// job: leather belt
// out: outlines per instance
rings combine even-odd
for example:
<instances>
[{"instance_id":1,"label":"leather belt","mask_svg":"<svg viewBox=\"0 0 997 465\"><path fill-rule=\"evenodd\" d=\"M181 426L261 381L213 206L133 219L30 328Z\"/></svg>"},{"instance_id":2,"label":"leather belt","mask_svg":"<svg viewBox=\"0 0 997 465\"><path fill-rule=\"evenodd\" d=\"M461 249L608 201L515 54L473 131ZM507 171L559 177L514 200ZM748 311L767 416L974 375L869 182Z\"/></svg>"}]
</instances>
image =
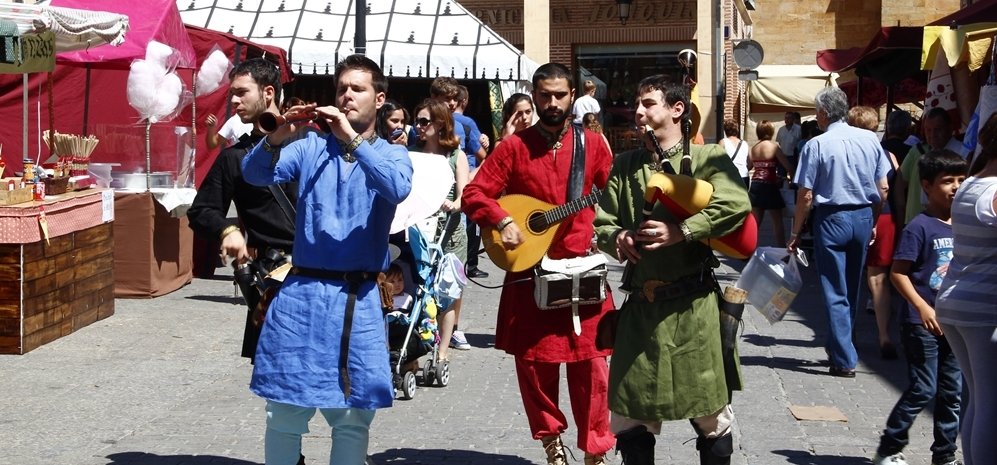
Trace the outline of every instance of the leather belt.
<instances>
[{"instance_id":1,"label":"leather belt","mask_svg":"<svg viewBox=\"0 0 997 465\"><path fill-rule=\"evenodd\" d=\"M375 272L361 271L340 271L294 266L289 273L295 275L303 276L318 279L338 281L344 281L350 283L361 283L365 281L375 281L379 273Z\"/></svg>"},{"instance_id":2,"label":"leather belt","mask_svg":"<svg viewBox=\"0 0 997 465\"><path fill-rule=\"evenodd\" d=\"M704 270L704 274L696 274L687 276L674 281L668 282L657 280L651 280L645 281L640 292L630 294L631 298L639 302L644 302L653 303L657 301L672 300L706 291L714 290L717 286L711 274Z\"/></svg>"},{"instance_id":3,"label":"leather belt","mask_svg":"<svg viewBox=\"0 0 997 465\"><path fill-rule=\"evenodd\" d=\"M375 281L379 273L363 271L339 271L293 266L289 273L296 275L326 280L341 281L348 283L348 297L344 314L344 320L340 346L339 372L344 398L348 399L351 394L351 380L349 375L348 364L349 347L354 311L360 284L366 281Z\"/></svg>"}]
</instances>

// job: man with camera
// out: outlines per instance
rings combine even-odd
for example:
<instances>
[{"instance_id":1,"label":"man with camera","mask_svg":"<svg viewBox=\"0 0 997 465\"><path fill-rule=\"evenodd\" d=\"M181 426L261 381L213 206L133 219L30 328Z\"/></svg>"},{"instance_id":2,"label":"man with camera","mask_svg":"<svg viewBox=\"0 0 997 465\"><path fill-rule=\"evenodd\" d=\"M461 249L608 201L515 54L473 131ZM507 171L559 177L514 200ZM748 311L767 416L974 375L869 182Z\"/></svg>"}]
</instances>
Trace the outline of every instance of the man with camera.
<instances>
[{"instance_id":1,"label":"man with camera","mask_svg":"<svg viewBox=\"0 0 997 465\"><path fill-rule=\"evenodd\" d=\"M243 157L264 137L258 126L259 116L266 112L277 112L281 89L280 72L276 65L261 57L240 62L230 73L230 101L236 114L243 122L254 124L252 132L221 152L198 188L198 192L187 214L191 227L197 235L211 242L221 241L221 252L223 256L234 258L238 267L257 257L270 257L249 265L257 268L264 262L278 265L285 255L291 255L295 229L293 205L297 200L296 188L293 183L264 187L249 185L243 178L240 164ZM250 314L260 296L244 289L244 295L249 306L242 350L242 357L254 358L260 328L252 323ZM227 218L230 205L234 201L239 221L245 230L245 236L237 223ZM236 272L236 276L251 279L253 275Z\"/></svg>"}]
</instances>

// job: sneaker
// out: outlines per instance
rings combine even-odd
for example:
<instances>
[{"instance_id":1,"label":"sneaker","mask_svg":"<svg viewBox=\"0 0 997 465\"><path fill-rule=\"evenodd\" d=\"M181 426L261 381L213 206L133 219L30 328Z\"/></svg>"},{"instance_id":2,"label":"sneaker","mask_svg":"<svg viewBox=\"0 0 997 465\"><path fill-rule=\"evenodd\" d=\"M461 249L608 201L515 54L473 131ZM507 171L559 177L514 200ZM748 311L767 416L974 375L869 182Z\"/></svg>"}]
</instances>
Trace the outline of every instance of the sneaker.
<instances>
[{"instance_id":1,"label":"sneaker","mask_svg":"<svg viewBox=\"0 0 997 465\"><path fill-rule=\"evenodd\" d=\"M546 456L548 465L567 465L565 450L559 435L555 435L551 436L548 436L541 439Z\"/></svg>"},{"instance_id":2,"label":"sneaker","mask_svg":"<svg viewBox=\"0 0 997 465\"><path fill-rule=\"evenodd\" d=\"M877 453L874 457L872 461L873 465L908 465L903 454L900 452L887 456L882 456Z\"/></svg>"},{"instance_id":3,"label":"sneaker","mask_svg":"<svg viewBox=\"0 0 997 465\"><path fill-rule=\"evenodd\" d=\"M469 267L466 271L466 276L473 278L485 278L490 277L488 273L475 267Z\"/></svg>"},{"instance_id":4,"label":"sneaker","mask_svg":"<svg viewBox=\"0 0 997 465\"><path fill-rule=\"evenodd\" d=\"M452 335L450 345L450 347L460 350L471 350L471 345L467 341L465 335L463 331L455 330Z\"/></svg>"}]
</instances>

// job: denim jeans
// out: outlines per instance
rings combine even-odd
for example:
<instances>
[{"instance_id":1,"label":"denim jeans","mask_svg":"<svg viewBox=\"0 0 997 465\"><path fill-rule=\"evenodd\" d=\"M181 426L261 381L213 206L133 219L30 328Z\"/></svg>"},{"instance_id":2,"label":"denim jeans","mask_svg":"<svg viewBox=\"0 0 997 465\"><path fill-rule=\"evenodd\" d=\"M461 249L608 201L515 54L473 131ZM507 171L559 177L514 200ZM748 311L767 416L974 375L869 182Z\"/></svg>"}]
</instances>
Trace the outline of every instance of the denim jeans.
<instances>
[{"instance_id":1,"label":"denim jeans","mask_svg":"<svg viewBox=\"0 0 997 465\"><path fill-rule=\"evenodd\" d=\"M859 360L852 340L853 326L866 252L873 228L873 216L871 206L860 207L818 206L814 216L814 249L816 264L829 322L829 334L826 346L832 367L854 370Z\"/></svg>"},{"instance_id":2,"label":"denim jeans","mask_svg":"<svg viewBox=\"0 0 997 465\"><path fill-rule=\"evenodd\" d=\"M890 414L877 451L880 456L887 456L900 452L909 442L908 432L917 415L934 399L933 426L934 440L931 446L933 463L944 463L952 460L955 455L960 413L962 375L957 360L945 337L933 335L920 324L903 323L901 329L901 340L907 361L910 385L900 398Z\"/></svg>"}]
</instances>

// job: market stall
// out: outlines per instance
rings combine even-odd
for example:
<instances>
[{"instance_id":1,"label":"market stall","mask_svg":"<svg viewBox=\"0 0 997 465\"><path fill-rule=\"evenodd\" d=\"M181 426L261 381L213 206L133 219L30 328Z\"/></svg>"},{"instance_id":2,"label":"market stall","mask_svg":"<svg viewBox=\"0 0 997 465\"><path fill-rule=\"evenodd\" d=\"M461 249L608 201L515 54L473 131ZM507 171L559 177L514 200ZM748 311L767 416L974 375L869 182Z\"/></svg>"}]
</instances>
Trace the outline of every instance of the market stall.
<instances>
[{"instance_id":1,"label":"market stall","mask_svg":"<svg viewBox=\"0 0 997 465\"><path fill-rule=\"evenodd\" d=\"M0 206L0 354L22 354L77 330L114 313L114 227L114 194L108 189L89 189L50 197L44 200Z\"/></svg>"},{"instance_id":2,"label":"market stall","mask_svg":"<svg viewBox=\"0 0 997 465\"><path fill-rule=\"evenodd\" d=\"M70 177L69 164L62 164L46 179L35 178L35 171L29 169L27 175L3 179L0 195L0 354L22 354L114 314L113 226L114 210L112 193L105 189L88 189L90 178L76 166L75 179ZM2 82L13 83L1 93L21 97L21 107L4 106L5 111L23 109L18 118L4 114L6 121L23 121L9 136L0 138L0 146L8 142L8 163L0 160L0 170L11 174L24 163L29 168L42 159L41 148L31 157L28 145L28 108L29 74L43 77L54 69L56 52L98 46L105 43L120 44L128 25L127 17L109 13L24 5L0 5L4 50L0 73L23 75Z\"/></svg>"}]
</instances>

